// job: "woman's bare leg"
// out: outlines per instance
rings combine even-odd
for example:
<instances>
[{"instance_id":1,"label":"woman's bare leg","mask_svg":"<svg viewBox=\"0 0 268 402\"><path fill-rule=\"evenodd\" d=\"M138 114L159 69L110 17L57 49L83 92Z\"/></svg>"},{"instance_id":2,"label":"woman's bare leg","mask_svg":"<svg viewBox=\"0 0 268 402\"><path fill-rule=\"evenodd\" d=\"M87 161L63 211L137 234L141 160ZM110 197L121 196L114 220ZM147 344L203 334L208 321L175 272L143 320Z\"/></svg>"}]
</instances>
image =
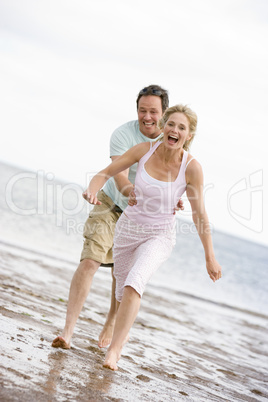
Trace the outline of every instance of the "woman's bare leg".
<instances>
[{"instance_id":1,"label":"woman's bare leg","mask_svg":"<svg viewBox=\"0 0 268 402\"><path fill-rule=\"evenodd\" d=\"M112 370L117 370L118 368L116 363L120 358L121 350L128 336L128 334L137 316L140 306L141 297L132 287L128 286L124 288L122 300L118 309L114 330L113 336L110 347L107 352L103 366L108 368Z\"/></svg>"}]
</instances>

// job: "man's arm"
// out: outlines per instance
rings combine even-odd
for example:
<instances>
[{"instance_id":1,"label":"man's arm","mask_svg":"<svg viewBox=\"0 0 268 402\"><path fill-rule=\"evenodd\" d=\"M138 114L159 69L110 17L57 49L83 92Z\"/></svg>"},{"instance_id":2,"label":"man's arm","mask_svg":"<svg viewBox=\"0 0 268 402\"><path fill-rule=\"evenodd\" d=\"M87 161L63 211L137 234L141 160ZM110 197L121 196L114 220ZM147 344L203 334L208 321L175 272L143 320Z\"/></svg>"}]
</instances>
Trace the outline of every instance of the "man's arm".
<instances>
[{"instance_id":1,"label":"man's arm","mask_svg":"<svg viewBox=\"0 0 268 402\"><path fill-rule=\"evenodd\" d=\"M134 144L133 139L137 135L133 125L129 122L117 128L113 133L110 139L110 157L113 162L126 152ZM124 196L128 197L130 192L134 185L129 181L128 177L129 173L129 169L127 169L114 176L114 180L117 190L121 192Z\"/></svg>"},{"instance_id":2,"label":"man's arm","mask_svg":"<svg viewBox=\"0 0 268 402\"><path fill-rule=\"evenodd\" d=\"M112 163L102 170L93 176L86 191L83 192L83 197L90 203L96 205L100 205L101 203L97 197L97 193L104 185L110 177L113 177L126 170L135 163L137 163L140 159L148 150L148 142L138 144L131 148L121 156L115 159Z\"/></svg>"},{"instance_id":3,"label":"man's arm","mask_svg":"<svg viewBox=\"0 0 268 402\"><path fill-rule=\"evenodd\" d=\"M129 169L124 170L126 171L121 172L115 176L114 177L115 183L117 188L124 196L128 197L130 193L133 188L133 184L128 180ZM111 156L111 160L113 161L120 157L120 155L118 156Z\"/></svg>"}]
</instances>

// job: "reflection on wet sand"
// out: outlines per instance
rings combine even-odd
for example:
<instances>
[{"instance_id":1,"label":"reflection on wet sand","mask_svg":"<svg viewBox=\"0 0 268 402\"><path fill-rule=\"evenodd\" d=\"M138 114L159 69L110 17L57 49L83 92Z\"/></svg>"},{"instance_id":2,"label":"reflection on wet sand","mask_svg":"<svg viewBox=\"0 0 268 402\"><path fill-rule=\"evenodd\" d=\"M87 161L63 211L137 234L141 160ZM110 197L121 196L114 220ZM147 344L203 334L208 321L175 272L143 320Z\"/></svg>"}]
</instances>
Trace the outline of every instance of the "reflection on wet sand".
<instances>
[{"instance_id":1,"label":"reflection on wet sand","mask_svg":"<svg viewBox=\"0 0 268 402\"><path fill-rule=\"evenodd\" d=\"M78 382L83 389L82 396L85 392L90 396L100 397L100 395L109 393L109 388L114 381L114 376L102 372L101 358L94 356L93 368L90 370L89 364L81 367L78 363L82 357L84 365L84 355L83 351L77 350L73 347L72 351L52 351L48 356L49 371L45 376L45 381L42 387L45 394L56 399L69 395L70 398L74 396L79 399L81 397ZM72 377L72 381L68 380Z\"/></svg>"},{"instance_id":2,"label":"reflection on wet sand","mask_svg":"<svg viewBox=\"0 0 268 402\"><path fill-rule=\"evenodd\" d=\"M66 355L62 352L60 351L56 353L50 353L48 356L48 360L49 370L47 375L45 375L45 384L44 382L43 388L44 392L48 394L50 396L56 396L57 389L57 385L59 382L61 378L62 371L64 370L64 364L66 360Z\"/></svg>"}]
</instances>

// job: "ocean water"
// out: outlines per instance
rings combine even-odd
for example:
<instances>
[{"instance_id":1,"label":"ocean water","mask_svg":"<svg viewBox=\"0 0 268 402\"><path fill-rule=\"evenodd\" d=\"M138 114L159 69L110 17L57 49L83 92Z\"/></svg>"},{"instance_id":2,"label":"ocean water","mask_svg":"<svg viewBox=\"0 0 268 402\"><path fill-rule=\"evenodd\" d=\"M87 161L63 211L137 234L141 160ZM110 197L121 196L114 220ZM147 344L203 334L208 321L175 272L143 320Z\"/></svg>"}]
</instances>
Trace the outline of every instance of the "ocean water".
<instances>
[{"instance_id":1,"label":"ocean water","mask_svg":"<svg viewBox=\"0 0 268 402\"><path fill-rule=\"evenodd\" d=\"M36 172L26 171L0 162L0 222L1 226L0 239L4 243L16 245L27 250L35 250L45 255L58 257L70 262L78 263L83 241L82 232L84 223L91 206L84 201L81 195L84 188L74 183L68 183L57 181L52 175L42 171ZM192 297L237 308L264 315L268 315L268 247L254 243L216 231L213 232L213 240L216 257L221 265L223 274L222 279L213 284L206 271L203 249L197 233L192 230L193 225L179 218L177 220L177 242L170 258L158 271L151 280L148 286L152 288L161 288L166 291L178 292L186 297Z\"/></svg>"},{"instance_id":2,"label":"ocean water","mask_svg":"<svg viewBox=\"0 0 268 402\"><path fill-rule=\"evenodd\" d=\"M203 250L201 243L197 234L182 235L178 230L176 245L171 257L156 274L151 283L158 285L165 284L165 287L182 293L229 306L261 314L268 315L268 248L258 244L250 242L222 233L215 231L213 234L213 241L216 257L222 267L223 276L220 280L213 283L207 274Z\"/></svg>"}]
</instances>

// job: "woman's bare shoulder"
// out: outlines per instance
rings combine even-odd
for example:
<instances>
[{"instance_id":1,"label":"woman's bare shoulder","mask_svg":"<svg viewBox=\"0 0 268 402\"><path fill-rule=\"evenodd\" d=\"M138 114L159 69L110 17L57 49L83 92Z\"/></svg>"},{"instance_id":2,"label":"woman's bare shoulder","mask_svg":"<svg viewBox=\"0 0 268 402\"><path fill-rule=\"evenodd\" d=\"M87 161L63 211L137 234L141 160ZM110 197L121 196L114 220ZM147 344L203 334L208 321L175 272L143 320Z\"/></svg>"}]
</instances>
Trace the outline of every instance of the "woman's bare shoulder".
<instances>
[{"instance_id":1,"label":"woman's bare shoulder","mask_svg":"<svg viewBox=\"0 0 268 402\"><path fill-rule=\"evenodd\" d=\"M138 157L139 160L141 158L149 151L150 147L150 142L143 142L134 146L132 149Z\"/></svg>"},{"instance_id":2,"label":"woman's bare shoulder","mask_svg":"<svg viewBox=\"0 0 268 402\"><path fill-rule=\"evenodd\" d=\"M196 158L192 155L188 153L187 158L186 164L187 168L187 170L191 168L192 166L195 169L201 168L202 170L201 165Z\"/></svg>"},{"instance_id":3,"label":"woman's bare shoulder","mask_svg":"<svg viewBox=\"0 0 268 402\"><path fill-rule=\"evenodd\" d=\"M186 170L186 174L187 182L192 182L194 178L195 180L199 177L202 181L203 176L203 172L201 164L195 159L192 155L188 154L186 165L187 165Z\"/></svg>"}]
</instances>

